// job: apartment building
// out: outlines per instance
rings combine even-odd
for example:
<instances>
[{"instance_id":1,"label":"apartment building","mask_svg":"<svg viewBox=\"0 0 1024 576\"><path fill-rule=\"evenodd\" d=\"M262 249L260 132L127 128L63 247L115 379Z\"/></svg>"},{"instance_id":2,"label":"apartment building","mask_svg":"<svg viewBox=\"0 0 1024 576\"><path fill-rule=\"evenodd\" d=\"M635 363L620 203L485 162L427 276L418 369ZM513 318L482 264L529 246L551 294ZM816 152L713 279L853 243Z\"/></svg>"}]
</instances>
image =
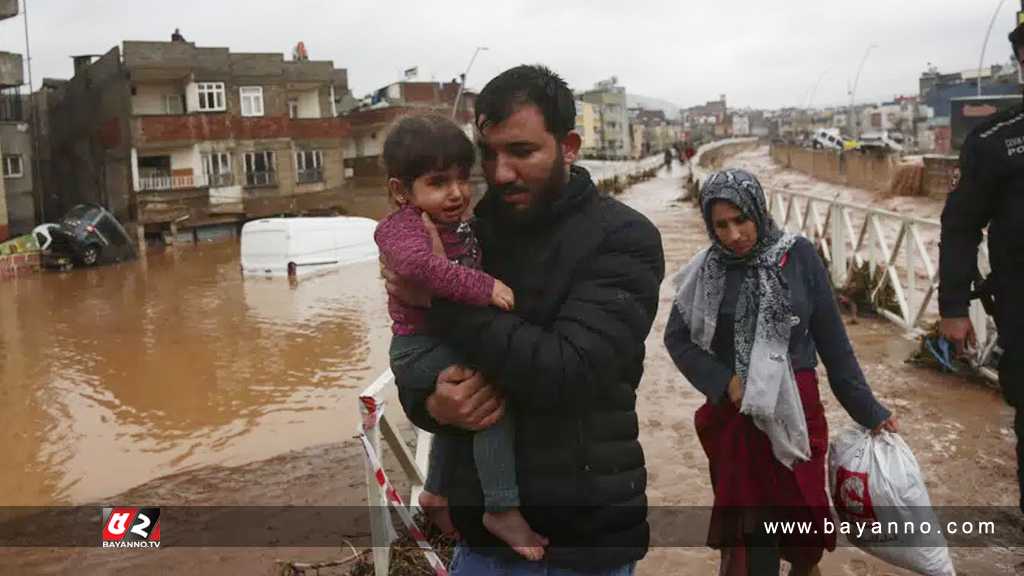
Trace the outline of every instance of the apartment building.
<instances>
[{"instance_id":1,"label":"apartment building","mask_svg":"<svg viewBox=\"0 0 1024 576\"><path fill-rule=\"evenodd\" d=\"M392 124L403 115L427 111L450 116L457 98L459 108L454 117L470 138L474 138L473 113L477 94L466 89L459 95L459 82L400 81L381 87L363 99L361 106L343 115L351 128L350 138L346 141L344 159L347 176L362 179L378 180L384 176L380 160L384 142Z\"/></svg>"},{"instance_id":2,"label":"apartment building","mask_svg":"<svg viewBox=\"0 0 1024 576\"><path fill-rule=\"evenodd\" d=\"M607 158L622 159L626 158L632 153L631 132L628 117L626 91L625 87L619 85L616 76L607 80L598 82L594 88L583 93L582 100L594 105L599 109L601 142L599 155Z\"/></svg>"},{"instance_id":3,"label":"apartment building","mask_svg":"<svg viewBox=\"0 0 1024 576\"><path fill-rule=\"evenodd\" d=\"M29 232L35 223L32 163L32 142L29 126L26 121L25 99L21 92L24 82L23 59L20 54L0 51L0 243L12 236ZM9 20L19 14L19 0L0 0L0 29L10 28L17 25Z\"/></svg>"},{"instance_id":4,"label":"apartment building","mask_svg":"<svg viewBox=\"0 0 1024 576\"><path fill-rule=\"evenodd\" d=\"M576 124L575 129L581 138L581 155L585 158L589 158L597 155L600 151L601 140L600 131L601 121L599 107L592 103L577 99L575 102L576 114Z\"/></svg>"},{"instance_id":5,"label":"apartment building","mask_svg":"<svg viewBox=\"0 0 1024 576\"><path fill-rule=\"evenodd\" d=\"M348 122L337 117L337 103L348 94L347 73L329 61L285 60L282 54L232 53L228 48L200 47L185 41L157 42L126 42L103 55L75 57L75 76L48 96L52 179L64 209L79 202L94 201L109 207L122 221L133 222L151 232L233 225L257 217L344 208L342 147L350 132Z\"/></svg>"}]
</instances>

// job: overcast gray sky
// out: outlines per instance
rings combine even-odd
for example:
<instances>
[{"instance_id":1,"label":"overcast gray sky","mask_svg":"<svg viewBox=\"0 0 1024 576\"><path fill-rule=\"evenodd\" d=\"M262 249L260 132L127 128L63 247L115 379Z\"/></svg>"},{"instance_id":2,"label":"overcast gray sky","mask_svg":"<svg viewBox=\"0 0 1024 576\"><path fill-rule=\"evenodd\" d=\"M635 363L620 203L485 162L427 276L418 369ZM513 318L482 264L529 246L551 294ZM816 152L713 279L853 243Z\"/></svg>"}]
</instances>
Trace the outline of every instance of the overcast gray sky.
<instances>
[{"instance_id":1,"label":"overcast gray sky","mask_svg":"<svg viewBox=\"0 0 1024 576\"><path fill-rule=\"evenodd\" d=\"M175 27L200 46L225 46L237 51L290 53L296 42L303 39L312 59L329 59L348 70L350 86L358 97L399 78L401 70L419 65L422 79L448 80L463 72L476 46L486 46L469 73L469 86L477 88L502 70L520 63L545 63L559 73L576 89L615 74L630 92L689 106L727 94L730 105L769 108L806 104L819 78L814 105L847 103L847 88L868 45L878 43L865 64L856 100L884 100L898 94L916 94L918 76L930 61L946 72L977 67L984 32L999 0L679 0L557 1L367 0L245 0L27 0L35 83L43 77L70 77L72 54L103 53L124 40L167 40ZM1007 0L1002 7L987 51L986 64L1009 61L1010 49L1006 40L1019 2ZM0 50L25 52L23 22L20 18L0 22Z\"/></svg>"}]
</instances>

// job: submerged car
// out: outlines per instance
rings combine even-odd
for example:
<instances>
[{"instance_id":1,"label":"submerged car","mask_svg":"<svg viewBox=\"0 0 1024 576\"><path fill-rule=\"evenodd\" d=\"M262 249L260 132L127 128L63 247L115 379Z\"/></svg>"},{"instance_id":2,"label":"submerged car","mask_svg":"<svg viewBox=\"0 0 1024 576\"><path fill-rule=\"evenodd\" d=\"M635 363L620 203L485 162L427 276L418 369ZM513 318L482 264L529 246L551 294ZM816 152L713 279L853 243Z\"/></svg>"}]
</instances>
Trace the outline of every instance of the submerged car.
<instances>
[{"instance_id":1,"label":"submerged car","mask_svg":"<svg viewBox=\"0 0 1024 576\"><path fill-rule=\"evenodd\" d=\"M97 204L80 204L71 209L58 223L48 223L36 227L33 232L40 247L43 265L47 267L67 268L73 265L86 266L129 260L137 256L136 250L126 230L109 211Z\"/></svg>"},{"instance_id":2,"label":"submerged car","mask_svg":"<svg viewBox=\"0 0 1024 576\"><path fill-rule=\"evenodd\" d=\"M344 216L336 217L267 218L248 222L243 226L241 238L241 269L245 276L290 277L301 277L337 269L343 266L378 259L378 251L373 235L378 222L367 218Z\"/></svg>"},{"instance_id":3,"label":"submerged car","mask_svg":"<svg viewBox=\"0 0 1024 576\"><path fill-rule=\"evenodd\" d=\"M903 152L905 145L905 138L899 132L881 131L879 132L869 132L862 135L860 149L865 150L874 149L895 152Z\"/></svg>"}]
</instances>

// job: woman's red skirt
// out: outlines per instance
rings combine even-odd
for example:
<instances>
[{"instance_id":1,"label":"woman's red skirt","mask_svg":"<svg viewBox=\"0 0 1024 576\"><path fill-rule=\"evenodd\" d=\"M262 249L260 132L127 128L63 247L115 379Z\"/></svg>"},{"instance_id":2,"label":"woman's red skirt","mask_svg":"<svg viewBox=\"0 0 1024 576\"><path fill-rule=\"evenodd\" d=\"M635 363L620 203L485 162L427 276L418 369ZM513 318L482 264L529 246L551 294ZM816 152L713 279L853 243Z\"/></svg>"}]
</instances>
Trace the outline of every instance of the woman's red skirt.
<instances>
[{"instance_id":1,"label":"woman's red skirt","mask_svg":"<svg viewBox=\"0 0 1024 576\"><path fill-rule=\"evenodd\" d=\"M791 471L774 457L768 437L757 428L750 417L740 414L737 408L727 400L718 405L706 404L697 411L695 418L696 431L709 461L714 495L714 502L707 544L718 549L739 548L765 540L764 522L801 522L807 533L783 534L767 538L778 543L782 559L804 565L817 564L825 549L834 550L835 534L825 534L825 521L832 521L826 490L826 457L828 442L828 427L819 394L817 376L814 370L802 370L795 373L809 432L811 460L795 464Z\"/></svg>"}]
</instances>

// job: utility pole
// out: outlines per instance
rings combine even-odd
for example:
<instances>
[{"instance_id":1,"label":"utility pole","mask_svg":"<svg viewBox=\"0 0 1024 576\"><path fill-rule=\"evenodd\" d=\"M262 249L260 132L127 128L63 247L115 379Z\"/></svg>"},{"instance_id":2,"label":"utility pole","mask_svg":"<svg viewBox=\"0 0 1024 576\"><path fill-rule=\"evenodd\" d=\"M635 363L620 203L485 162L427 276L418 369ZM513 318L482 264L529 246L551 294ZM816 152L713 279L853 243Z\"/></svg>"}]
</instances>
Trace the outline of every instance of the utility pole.
<instances>
[{"instance_id":1,"label":"utility pole","mask_svg":"<svg viewBox=\"0 0 1024 576\"><path fill-rule=\"evenodd\" d=\"M458 107L466 82L468 74L476 58L480 51L488 50L488 47L477 47L465 71L461 76L461 81L453 107L452 112L452 119L456 118Z\"/></svg>"},{"instance_id":2,"label":"utility pole","mask_svg":"<svg viewBox=\"0 0 1024 576\"><path fill-rule=\"evenodd\" d=\"M850 93L849 124L851 128L851 137L860 138L859 127L859 122L857 122L855 131L855 120L854 116L855 112L855 96L860 77L864 66L869 55L872 50L878 47L874 42L868 46L860 63Z\"/></svg>"},{"instance_id":3,"label":"utility pole","mask_svg":"<svg viewBox=\"0 0 1024 576\"><path fill-rule=\"evenodd\" d=\"M997 18L1006 0L1000 0L993 14L988 27L986 33L981 49L979 60L977 80L977 97L982 96L982 74L984 59L988 43ZM1024 9L1024 0L1022 0L1022 9ZM1020 11L1018 14L1018 22L1020 19Z\"/></svg>"},{"instance_id":4,"label":"utility pole","mask_svg":"<svg viewBox=\"0 0 1024 576\"><path fill-rule=\"evenodd\" d=\"M23 0L23 14L25 34L27 73L29 87L27 101L30 114L29 118L32 140L32 177L33 193L38 204L35 211L39 223L45 222L46 217L45 208L45 196L43 187L39 162L39 136L38 125L40 120L33 89L32 61L31 54L27 5L29 0Z\"/></svg>"}]
</instances>

